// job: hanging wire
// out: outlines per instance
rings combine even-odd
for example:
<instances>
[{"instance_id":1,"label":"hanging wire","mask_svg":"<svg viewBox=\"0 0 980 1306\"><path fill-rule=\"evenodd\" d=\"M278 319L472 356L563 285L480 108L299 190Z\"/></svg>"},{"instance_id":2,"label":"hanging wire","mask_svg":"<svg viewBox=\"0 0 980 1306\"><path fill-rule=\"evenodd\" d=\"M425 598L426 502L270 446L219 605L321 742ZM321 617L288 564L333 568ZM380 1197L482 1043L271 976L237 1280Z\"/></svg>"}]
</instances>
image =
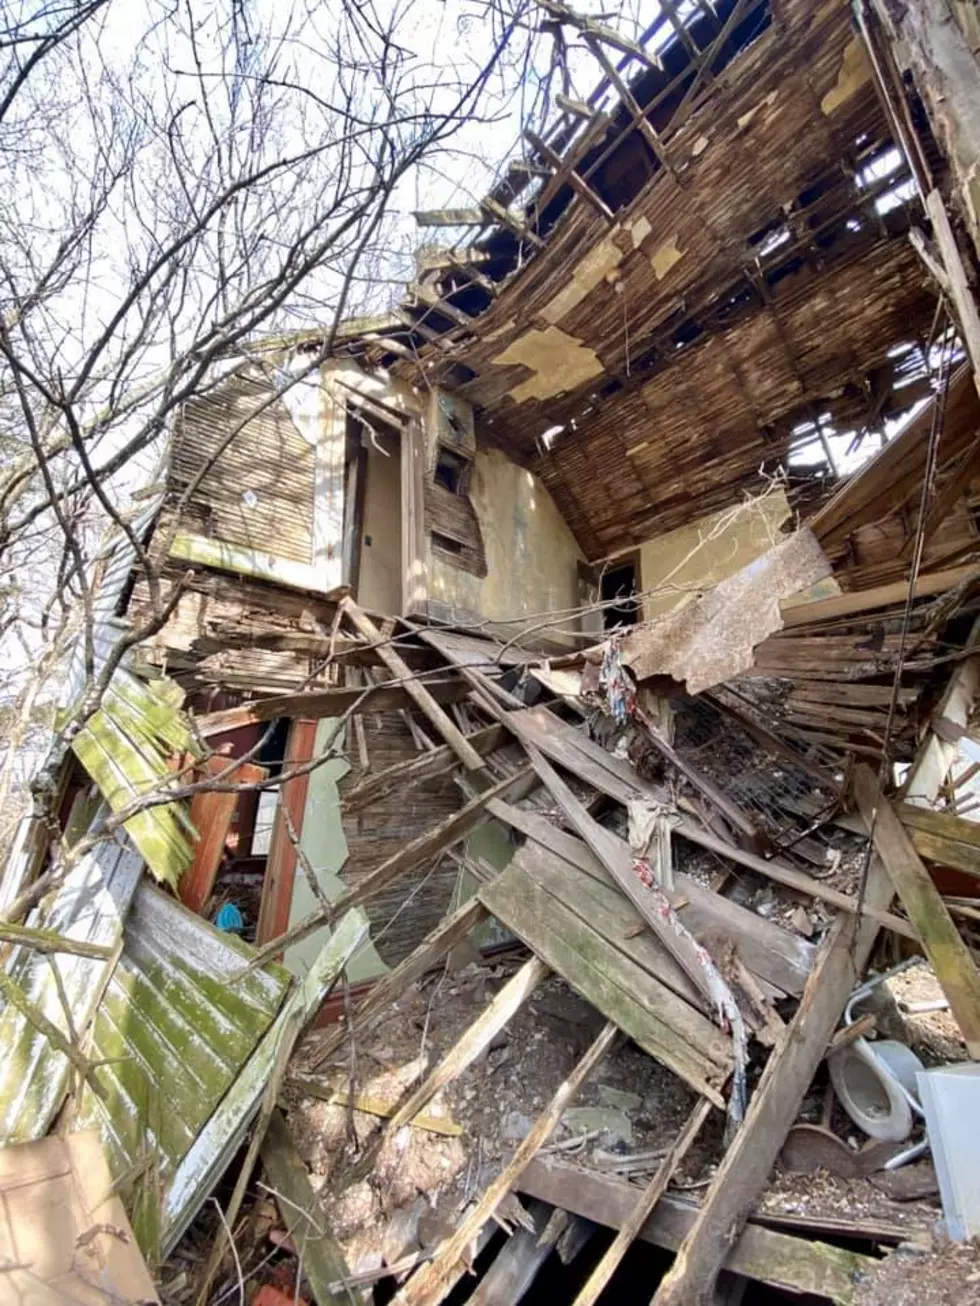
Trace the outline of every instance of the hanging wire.
<instances>
[{"instance_id":1,"label":"hanging wire","mask_svg":"<svg viewBox=\"0 0 980 1306\"><path fill-rule=\"evenodd\" d=\"M928 358L936 341L940 319L945 323L940 338L940 352L936 394L920 494L914 546L909 576L909 584L903 612L900 641L895 663L889 704L877 777L878 800L883 793L886 775L890 765L892 729L897 708L917 583L924 553L926 524L929 504L935 489L939 444L944 424L953 351L956 339L954 326L944 299L940 299L933 320L926 357ZM855 919L859 919L862 912L873 851L873 838L877 823L879 805L876 801L860 876Z\"/></svg>"}]
</instances>

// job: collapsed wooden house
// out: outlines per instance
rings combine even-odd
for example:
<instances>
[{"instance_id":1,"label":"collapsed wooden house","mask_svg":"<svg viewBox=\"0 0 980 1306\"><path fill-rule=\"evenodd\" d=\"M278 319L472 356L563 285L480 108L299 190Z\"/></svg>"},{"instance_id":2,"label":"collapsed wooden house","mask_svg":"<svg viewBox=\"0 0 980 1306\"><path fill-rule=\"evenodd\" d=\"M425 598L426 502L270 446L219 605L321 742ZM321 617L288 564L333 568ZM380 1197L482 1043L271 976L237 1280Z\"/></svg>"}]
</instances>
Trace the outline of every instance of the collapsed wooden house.
<instances>
[{"instance_id":1,"label":"collapsed wooden house","mask_svg":"<svg viewBox=\"0 0 980 1306\"><path fill-rule=\"evenodd\" d=\"M660 1305L739 1299L746 1280L854 1303L889 1247L927 1238L926 1217L773 1209L765 1188L827 1057L870 1029L840 1022L883 937L927 958L951 1011L958 1057L980 1059L977 773L970 727L978 674L980 330L971 283L976 251L962 63L922 38L936 5L914 4L899 22L883 4L757 0L661 6L639 45L551 0L548 20L580 33L602 79L589 102L568 101L477 209L418 215L422 224L466 237L420 253L417 283L385 319L285 339L262 341L182 412L140 533L150 571L128 545L107 551L98 617L100 637L152 628L113 678L111 699L59 760L61 830L74 839L156 783L169 797L87 852L71 879L27 921L73 940L50 968L28 939L11 949L1 1026L0 1117L6 1142L40 1140L55 1124L96 1130L143 1251L156 1263L173 1252L259 1117L227 1215L232 1226L258 1150L291 1247L319 1306L389 1283L397 1303L436 1304L455 1290L497 1221L523 1226L473 1279L472 1301L517 1302L555 1246L581 1272L568 1301L597 1301L637 1236L679 1254L653 1298ZM445 1101L552 979L600 1020L494 1165L483 1165L477 1124L442 1173L449 1220L429 1241L390 1232L412 1202L391 1197L406 1141L465 1137L465 1100ZM686 1109L638 1185L596 1162L589 1129L574 1163L553 1142L576 1096L625 1046L669 1074ZM379 1097L353 1059L467 939L471 961L522 945L525 958L431 1066L420 1056ZM306 1103L324 1103L349 1124L316 1194L291 1138ZM2 887L10 946L50 854L51 832L27 825ZM372 1265L345 1265L327 1214L355 1189L366 1193L363 1223L389 1250ZM668 1190L713 1111L724 1117L698 1198ZM588 1260L585 1220L620 1231ZM967 30L943 29L979 78ZM33 1022L18 993L41 1005L48 1025ZM244 939L213 929L223 908Z\"/></svg>"}]
</instances>

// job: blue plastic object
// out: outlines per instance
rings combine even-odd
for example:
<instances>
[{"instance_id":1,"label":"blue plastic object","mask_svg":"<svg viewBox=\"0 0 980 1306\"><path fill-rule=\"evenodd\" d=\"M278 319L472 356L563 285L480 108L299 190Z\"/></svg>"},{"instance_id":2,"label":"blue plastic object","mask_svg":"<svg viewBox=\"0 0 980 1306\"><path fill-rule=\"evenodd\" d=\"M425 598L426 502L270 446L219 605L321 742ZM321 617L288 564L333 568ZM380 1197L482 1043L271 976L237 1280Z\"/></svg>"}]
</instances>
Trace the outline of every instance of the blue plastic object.
<instances>
[{"instance_id":1,"label":"blue plastic object","mask_svg":"<svg viewBox=\"0 0 980 1306\"><path fill-rule=\"evenodd\" d=\"M214 923L218 929L227 932L237 933L244 930L244 919L240 910L234 903L228 902L221 907L214 919Z\"/></svg>"}]
</instances>

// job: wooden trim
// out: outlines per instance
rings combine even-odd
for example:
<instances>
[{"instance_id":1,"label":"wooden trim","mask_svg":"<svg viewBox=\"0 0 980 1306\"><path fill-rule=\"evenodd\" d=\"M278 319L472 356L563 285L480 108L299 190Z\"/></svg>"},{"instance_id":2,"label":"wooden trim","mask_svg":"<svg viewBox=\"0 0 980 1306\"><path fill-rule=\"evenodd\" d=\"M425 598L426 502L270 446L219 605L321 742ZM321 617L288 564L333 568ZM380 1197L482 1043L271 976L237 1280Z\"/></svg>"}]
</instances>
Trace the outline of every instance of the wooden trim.
<instances>
[{"instance_id":1,"label":"wooden trim","mask_svg":"<svg viewBox=\"0 0 980 1306\"><path fill-rule=\"evenodd\" d=\"M325 594L331 593L337 588L318 566L276 557L272 554L214 539L188 531L179 530L173 539L169 556L201 566L253 577L287 587Z\"/></svg>"},{"instance_id":2,"label":"wooden trim","mask_svg":"<svg viewBox=\"0 0 980 1306\"><path fill-rule=\"evenodd\" d=\"M424 427L421 419L415 418L406 423L402 431L401 457L402 605L404 615L424 614L428 595L424 513L425 455Z\"/></svg>"},{"instance_id":3,"label":"wooden trim","mask_svg":"<svg viewBox=\"0 0 980 1306\"><path fill-rule=\"evenodd\" d=\"M202 790L192 797L189 820L199 834L192 862L180 880L178 895L182 903L193 912L201 914L211 895L231 824L240 798L239 793ZM255 783L264 779L267 773L264 767L242 762L222 783ZM222 774L232 763L232 759L220 755L207 758L205 778L213 778Z\"/></svg>"},{"instance_id":4,"label":"wooden trim","mask_svg":"<svg viewBox=\"0 0 980 1306\"><path fill-rule=\"evenodd\" d=\"M284 933L288 928L297 861L297 850L289 836L287 824L281 812L284 805L297 836L301 837L310 776L304 773L280 785L278 804L274 822L256 933L256 942L260 945ZM283 767L287 771L312 760L315 753L316 720L298 719L291 723Z\"/></svg>"}]
</instances>

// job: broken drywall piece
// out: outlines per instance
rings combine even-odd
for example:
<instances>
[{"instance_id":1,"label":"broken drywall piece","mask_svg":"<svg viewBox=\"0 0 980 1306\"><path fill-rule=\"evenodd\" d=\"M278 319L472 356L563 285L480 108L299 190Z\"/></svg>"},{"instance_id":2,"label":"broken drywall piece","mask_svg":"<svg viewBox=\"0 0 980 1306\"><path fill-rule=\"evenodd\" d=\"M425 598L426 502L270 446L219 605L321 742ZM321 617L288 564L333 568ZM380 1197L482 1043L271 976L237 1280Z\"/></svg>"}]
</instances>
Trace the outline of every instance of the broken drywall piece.
<instances>
[{"instance_id":1,"label":"broken drywall piece","mask_svg":"<svg viewBox=\"0 0 980 1306\"><path fill-rule=\"evenodd\" d=\"M830 575L831 566L811 531L806 527L773 548L699 598L667 618L644 627L622 640L622 660L640 683L654 675L667 676L686 684L689 693L697 693L729 680L752 667L754 647L783 626L780 601Z\"/></svg>"}]
</instances>

